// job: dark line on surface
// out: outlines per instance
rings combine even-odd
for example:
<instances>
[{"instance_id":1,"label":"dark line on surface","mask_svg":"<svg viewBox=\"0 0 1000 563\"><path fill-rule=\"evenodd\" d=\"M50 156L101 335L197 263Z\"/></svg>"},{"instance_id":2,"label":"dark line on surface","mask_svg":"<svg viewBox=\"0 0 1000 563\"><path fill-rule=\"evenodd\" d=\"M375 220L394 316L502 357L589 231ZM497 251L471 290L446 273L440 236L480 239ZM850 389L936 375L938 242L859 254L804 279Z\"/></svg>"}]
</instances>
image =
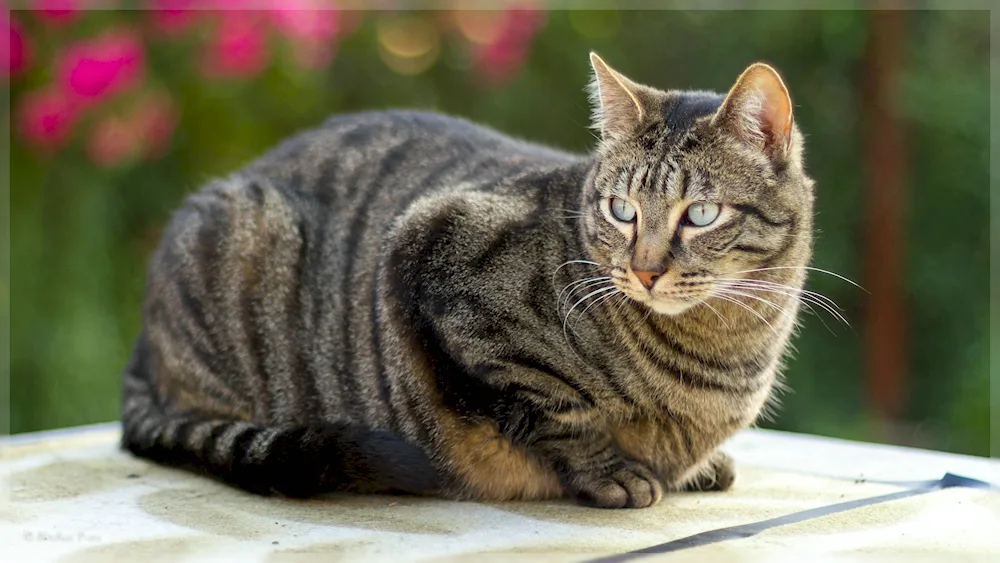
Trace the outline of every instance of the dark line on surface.
<instances>
[{"instance_id":1,"label":"dark line on surface","mask_svg":"<svg viewBox=\"0 0 1000 563\"><path fill-rule=\"evenodd\" d=\"M948 488L960 487L993 490L999 489L990 483L948 473L938 480L907 485L917 485L912 488L894 493L858 499L801 511L753 523L706 531L679 539L629 552L588 560L587 563L615 563L634 560L647 555L668 553L730 540L743 539L754 536L769 529L801 522L863 507L920 495Z\"/></svg>"}]
</instances>

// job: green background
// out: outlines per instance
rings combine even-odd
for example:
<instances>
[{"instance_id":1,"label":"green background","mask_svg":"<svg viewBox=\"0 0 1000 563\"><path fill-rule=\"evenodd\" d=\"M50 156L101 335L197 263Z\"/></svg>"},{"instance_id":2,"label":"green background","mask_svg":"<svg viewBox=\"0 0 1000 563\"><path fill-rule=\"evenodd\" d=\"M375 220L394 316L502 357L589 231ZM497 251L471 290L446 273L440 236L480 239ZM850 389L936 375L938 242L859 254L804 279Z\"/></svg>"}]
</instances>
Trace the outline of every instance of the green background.
<instances>
[{"instance_id":1,"label":"green background","mask_svg":"<svg viewBox=\"0 0 1000 563\"><path fill-rule=\"evenodd\" d=\"M344 39L331 66L319 71L300 70L275 46L276 60L258 77L245 80L210 80L197 72L198 38L149 43L147 79L170 92L182 113L170 152L159 161L102 169L89 162L79 142L53 156L43 156L14 135L11 144L10 226L11 432L20 432L109 420L119 415L120 374L138 330L146 259L173 207L209 178L233 171L288 135L337 112L386 107L432 108L489 124L512 135L578 151L593 147L584 88L589 79L588 51L592 49L634 80L663 88L727 89L746 66L757 60L771 61L783 74L794 99L797 122L806 135L807 168L817 181L817 242L814 264L865 284L863 264L867 191L862 88L863 59L872 24L871 11L743 11L549 12L524 66L508 83L487 85L468 63L467 45L451 36L443 41L439 60L416 77L397 74L381 61L375 22L392 14L366 14L359 30ZM887 439L900 443L982 455L989 452L988 279L989 15L985 12L907 12L900 80L891 104L906 130L905 241L905 284L907 373L904 412L894 420L882 420L872 409L866 390L864 310L871 296L829 276L812 276L809 286L839 302L853 327L807 315L786 374L791 388L770 427L860 439ZM82 38L113 23L140 21L140 12L93 12L70 31ZM41 68L11 85L12 101L48 77Z\"/></svg>"}]
</instances>

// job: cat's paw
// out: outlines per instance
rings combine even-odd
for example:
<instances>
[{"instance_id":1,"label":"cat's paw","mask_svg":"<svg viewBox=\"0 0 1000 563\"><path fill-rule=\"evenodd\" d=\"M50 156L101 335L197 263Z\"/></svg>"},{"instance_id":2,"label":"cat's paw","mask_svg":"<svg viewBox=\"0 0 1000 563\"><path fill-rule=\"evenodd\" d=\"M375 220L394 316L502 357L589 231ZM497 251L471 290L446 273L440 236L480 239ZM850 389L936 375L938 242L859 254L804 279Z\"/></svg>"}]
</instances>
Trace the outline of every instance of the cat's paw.
<instances>
[{"instance_id":1,"label":"cat's paw","mask_svg":"<svg viewBox=\"0 0 1000 563\"><path fill-rule=\"evenodd\" d=\"M685 485L684 489L690 491L724 491L729 489L735 481L735 465L731 457L720 451L716 451L711 456L705 468L700 471L694 478Z\"/></svg>"},{"instance_id":2,"label":"cat's paw","mask_svg":"<svg viewBox=\"0 0 1000 563\"><path fill-rule=\"evenodd\" d=\"M653 472L643 465L635 462L623 462L610 468L602 474L578 475L572 487L573 496L582 504L599 508L642 508L654 505L662 498L663 486Z\"/></svg>"}]
</instances>

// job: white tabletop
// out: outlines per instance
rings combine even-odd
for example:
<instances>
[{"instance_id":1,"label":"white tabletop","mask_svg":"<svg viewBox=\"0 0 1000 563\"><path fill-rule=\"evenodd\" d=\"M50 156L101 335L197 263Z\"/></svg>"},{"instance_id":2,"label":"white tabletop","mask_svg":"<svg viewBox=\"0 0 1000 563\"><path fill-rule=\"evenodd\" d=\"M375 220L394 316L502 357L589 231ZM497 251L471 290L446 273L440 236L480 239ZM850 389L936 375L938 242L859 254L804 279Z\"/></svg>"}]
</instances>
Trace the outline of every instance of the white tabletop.
<instances>
[{"instance_id":1,"label":"white tabletop","mask_svg":"<svg viewBox=\"0 0 1000 563\"><path fill-rule=\"evenodd\" d=\"M743 431L724 447L737 461L739 473L735 487L726 493L671 494L653 509L612 511L584 508L567 501L489 504L397 497L339 495L309 501L256 497L203 478L138 460L117 448L119 426L110 424L2 438L0 536L5 561L283 561L287 560L346 561L592 561L603 557L613 561L708 560L718 559L811 561L824 560L996 560L1000 554L1000 491L961 487L936 490L932 483L947 473L1000 484L1000 463L996 460L762 430ZM706 538L737 538L709 543ZM653 554L629 553L645 549Z\"/></svg>"}]
</instances>

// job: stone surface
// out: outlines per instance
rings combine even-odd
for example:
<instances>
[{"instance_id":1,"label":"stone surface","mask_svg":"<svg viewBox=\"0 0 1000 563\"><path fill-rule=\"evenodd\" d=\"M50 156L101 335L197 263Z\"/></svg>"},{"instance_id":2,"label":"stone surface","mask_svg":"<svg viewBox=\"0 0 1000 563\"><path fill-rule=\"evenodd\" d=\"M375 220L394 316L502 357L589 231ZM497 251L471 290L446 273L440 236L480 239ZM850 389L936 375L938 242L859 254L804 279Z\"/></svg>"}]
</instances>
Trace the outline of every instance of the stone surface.
<instances>
[{"instance_id":1,"label":"stone surface","mask_svg":"<svg viewBox=\"0 0 1000 563\"><path fill-rule=\"evenodd\" d=\"M744 431L723 448L736 458L739 473L733 490L723 493L673 494L650 509L613 511L583 508L568 501L491 504L397 497L337 495L308 501L256 497L188 473L152 465L117 449L117 424L3 438L0 466L0 541L5 561L241 561L555 561L582 562L654 546L710 530L753 523L823 506L906 491L948 472L1000 484L1000 461L761 430ZM669 561L732 559L740 561L897 560L901 561L992 560L1000 554L1000 491L951 487L767 529L757 535L662 554L618 560Z\"/></svg>"}]
</instances>

